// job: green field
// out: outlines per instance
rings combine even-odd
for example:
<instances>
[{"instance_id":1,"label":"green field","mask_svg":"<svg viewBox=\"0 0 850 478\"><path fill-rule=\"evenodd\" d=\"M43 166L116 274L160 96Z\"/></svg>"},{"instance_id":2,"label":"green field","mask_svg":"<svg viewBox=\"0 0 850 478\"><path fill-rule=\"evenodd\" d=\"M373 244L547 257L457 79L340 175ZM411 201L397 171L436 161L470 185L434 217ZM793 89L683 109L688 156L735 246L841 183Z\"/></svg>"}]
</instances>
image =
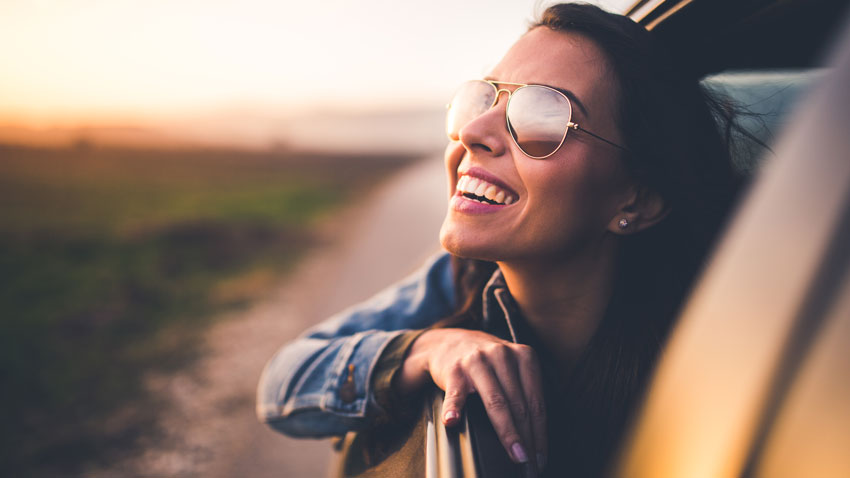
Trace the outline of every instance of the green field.
<instances>
[{"instance_id":1,"label":"green field","mask_svg":"<svg viewBox=\"0 0 850 478\"><path fill-rule=\"evenodd\" d=\"M129 445L152 416L143 405L128 422L133 426L107 426L103 420L128 403L145 403L140 376L147 370L166 370L186 365L197 352L198 331L220 312L250 303L263 295L316 239L315 224L339 206L362 195L390 172L413 159L404 157L348 157L216 151L167 152L107 150L87 147L65 150L0 147L0 394L0 469L19 474L27 470L60 470L73 473L81 465Z\"/></svg>"}]
</instances>

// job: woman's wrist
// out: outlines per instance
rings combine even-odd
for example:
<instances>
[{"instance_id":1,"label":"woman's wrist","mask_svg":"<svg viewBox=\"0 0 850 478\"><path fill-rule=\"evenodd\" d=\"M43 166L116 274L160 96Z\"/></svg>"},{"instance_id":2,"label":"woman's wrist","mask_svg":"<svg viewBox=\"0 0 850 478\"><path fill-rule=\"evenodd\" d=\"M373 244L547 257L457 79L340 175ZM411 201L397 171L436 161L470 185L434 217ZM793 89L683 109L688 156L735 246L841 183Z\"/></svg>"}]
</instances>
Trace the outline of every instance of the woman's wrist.
<instances>
[{"instance_id":1,"label":"woman's wrist","mask_svg":"<svg viewBox=\"0 0 850 478\"><path fill-rule=\"evenodd\" d=\"M375 365L371 378L371 387L376 402L385 413L377 416L377 421L390 421L407 416L408 412L403 399L394 385L400 372L404 357L412 344L424 330L412 330L401 333L388 343Z\"/></svg>"},{"instance_id":2,"label":"woman's wrist","mask_svg":"<svg viewBox=\"0 0 850 478\"><path fill-rule=\"evenodd\" d=\"M430 379L430 373L428 367L428 362L434 336L439 335L440 329L432 329L424 332L417 337L410 347L400 369L395 376L393 386L399 395L409 395L414 393L420 389L428 383Z\"/></svg>"}]
</instances>

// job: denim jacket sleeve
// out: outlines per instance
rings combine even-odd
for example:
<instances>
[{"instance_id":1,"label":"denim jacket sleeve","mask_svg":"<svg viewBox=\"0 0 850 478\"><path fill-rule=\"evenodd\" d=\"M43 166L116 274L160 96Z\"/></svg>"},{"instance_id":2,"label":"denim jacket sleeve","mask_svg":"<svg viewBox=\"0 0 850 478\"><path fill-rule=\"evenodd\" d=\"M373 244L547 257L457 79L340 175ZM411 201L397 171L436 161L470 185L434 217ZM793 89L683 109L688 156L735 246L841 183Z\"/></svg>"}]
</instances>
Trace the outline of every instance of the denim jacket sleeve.
<instances>
[{"instance_id":1,"label":"denim jacket sleeve","mask_svg":"<svg viewBox=\"0 0 850 478\"><path fill-rule=\"evenodd\" d=\"M454 304L454 288L449 254L442 253L431 260L415 273L363 303L344 310L305 332L302 336L281 348L266 365L258 385L257 412L259 419L279 431L295 437L320 437L344 434L349 431L367 427L375 416L383 412L376 401L370 385L376 362L389 342L403 332L427 327L452 313Z\"/></svg>"}]
</instances>

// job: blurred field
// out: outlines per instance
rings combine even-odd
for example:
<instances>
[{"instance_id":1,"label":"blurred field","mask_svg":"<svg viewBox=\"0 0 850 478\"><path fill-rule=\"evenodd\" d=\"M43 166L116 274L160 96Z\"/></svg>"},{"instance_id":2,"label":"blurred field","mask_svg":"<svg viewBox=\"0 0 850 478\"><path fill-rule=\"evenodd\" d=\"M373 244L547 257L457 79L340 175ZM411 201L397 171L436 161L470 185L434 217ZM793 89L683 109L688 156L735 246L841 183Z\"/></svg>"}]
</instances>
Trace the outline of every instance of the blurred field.
<instances>
[{"instance_id":1,"label":"blurred field","mask_svg":"<svg viewBox=\"0 0 850 478\"><path fill-rule=\"evenodd\" d=\"M146 370L170 370L184 365L195 356L198 332L216 313L247 304L267 291L315 239L315 224L339 206L360 196L388 173L408 163L413 157L336 156L222 151L177 151L169 152L97 149L81 142L76 148L61 150L0 147L0 401L0 469L19 475L26 469L75 471L80 464L130 445L150 420L156 405L145 398L140 380Z\"/></svg>"}]
</instances>

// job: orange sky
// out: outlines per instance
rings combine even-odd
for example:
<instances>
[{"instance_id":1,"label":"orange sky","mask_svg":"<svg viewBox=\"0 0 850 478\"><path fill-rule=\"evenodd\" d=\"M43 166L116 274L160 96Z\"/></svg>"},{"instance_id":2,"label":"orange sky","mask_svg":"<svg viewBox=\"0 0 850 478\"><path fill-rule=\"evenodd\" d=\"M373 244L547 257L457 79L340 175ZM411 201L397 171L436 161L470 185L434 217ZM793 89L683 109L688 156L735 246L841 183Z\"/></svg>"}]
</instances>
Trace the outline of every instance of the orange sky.
<instances>
[{"instance_id":1,"label":"orange sky","mask_svg":"<svg viewBox=\"0 0 850 478\"><path fill-rule=\"evenodd\" d=\"M0 50L0 119L39 123L73 122L80 119L154 117L237 109L289 111L316 108L367 109L442 104L459 81L483 74L524 30L537 2L533 0L437 0L426 2L379 0L276 1L168 0L5 0L0 7Z\"/></svg>"},{"instance_id":2,"label":"orange sky","mask_svg":"<svg viewBox=\"0 0 850 478\"><path fill-rule=\"evenodd\" d=\"M418 110L429 113L427 126L414 128L413 132L435 130L434 139L403 136L411 127L399 128L394 141L401 145L423 140L428 145L445 141L439 113L455 87L466 79L483 76L526 29L529 20L553 0L431 0L427 2L404 0L300 0L1 0L0 13L0 141L62 145L81 137L135 144L152 142L206 144L212 140L263 147L309 137L315 123L300 122L301 131L285 130L286 119L307 114L321 122L339 112L358 113ZM373 144L373 137L354 130L350 123L340 123L334 130L353 133L339 139L340 145L354 136ZM607 8L621 12L632 0L602 0ZM422 124L420 117L398 117L398 121L382 119L383 124Z\"/></svg>"}]
</instances>

